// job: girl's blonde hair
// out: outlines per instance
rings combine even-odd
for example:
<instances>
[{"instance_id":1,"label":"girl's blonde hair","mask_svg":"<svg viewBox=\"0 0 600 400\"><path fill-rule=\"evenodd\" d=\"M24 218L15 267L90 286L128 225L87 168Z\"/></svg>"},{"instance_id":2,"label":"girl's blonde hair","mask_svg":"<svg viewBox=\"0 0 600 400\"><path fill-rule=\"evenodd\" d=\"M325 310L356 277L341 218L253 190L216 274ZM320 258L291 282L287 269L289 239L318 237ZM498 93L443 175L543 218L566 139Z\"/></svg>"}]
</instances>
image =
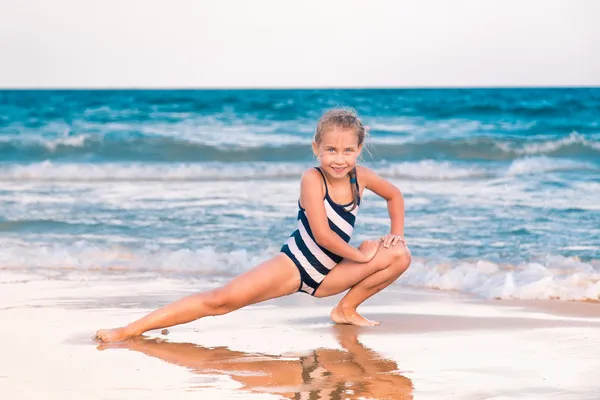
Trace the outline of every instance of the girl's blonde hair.
<instances>
[{"instance_id":1,"label":"girl's blonde hair","mask_svg":"<svg viewBox=\"0 0 600 400\"><path fill-rule=\"evenodd\" d=\"M361 146L365 142L366 136L366 131L361 121L354 110L345 108L337 108L328 111L322 116L318 122L314 138L314 141L319 145L321 141L323 134L327 131L334 128L351 129L356 132L358 139L358 145ZM349 174L352 190L353 198L351 210L354 210L358 204L359 192L356 177L356 167L351 170Z\"/></svg>"}]
</instances>

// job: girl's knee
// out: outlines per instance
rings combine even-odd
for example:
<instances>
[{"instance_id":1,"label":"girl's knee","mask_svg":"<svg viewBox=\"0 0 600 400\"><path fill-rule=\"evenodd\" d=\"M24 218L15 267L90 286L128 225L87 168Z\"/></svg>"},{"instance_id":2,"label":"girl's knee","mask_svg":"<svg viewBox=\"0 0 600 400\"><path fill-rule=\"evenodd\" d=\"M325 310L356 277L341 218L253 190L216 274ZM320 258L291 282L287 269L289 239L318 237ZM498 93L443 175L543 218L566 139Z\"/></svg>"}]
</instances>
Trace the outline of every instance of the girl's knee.
<instances>
[{"instance_id":1,"label":"girl's knee","mask_svg":"<svg viewBox=\"0 0 600 400\"><path fill-rule=\"evenodd\" d=\"M225 289L221 288L207 292L203 301L204 305L209 311L209 315L221 315L229 312L232 307L230 297Z\"/></svg>"},{"instance_id":2,"label":"girl's knee","mask_svg":"<svg viewBox=\"0 0 600 400\"><path fill-rule=\"evenodd\" d=\"M410 251L407 246L402 243L398 243L390 248L392 252L392 257L396 260L406 260L410 261L411 257Z\"/></svg>"},{"instance_id":3,"label":"girl's knee","mask_svg":"<svg viewBox=\"0 0 600 400\"><path fill-rule=\"evenodd\" d=\"M405 271L409 266L411 262L411 254L407 247L401 242L387 248L381 247L381 242L376 240L366 240L358 247L362 252L372 251L377 253L374 258L370 263L375 272L383 270L392 267L396 269L401 269L401 273Z\"/></svg>"},{"instance_id":4,"label":"girl's knee","mask_svg":"<svg viewBox=\"0 0 600 400\"><path fill-rule=\"evenodd\" d=\"M392 247L393 251L392 252L392 263L404 272L411 264L412 258L410 251L406 245L399 243Z\"/></svg>"},{"instance_id":5,"label":"girl's knee","mask_svg":"<svg viewBox=\"0 0 600 400\"><path fill-rule=\"evenodd\" d=\"M384 269L390 268L396 270L400 274L404 272L409 266L411 262L411 256L410 252L406 246L401 243L397 244L385 249L385 256Z\"/></svg>"}]
</instances>

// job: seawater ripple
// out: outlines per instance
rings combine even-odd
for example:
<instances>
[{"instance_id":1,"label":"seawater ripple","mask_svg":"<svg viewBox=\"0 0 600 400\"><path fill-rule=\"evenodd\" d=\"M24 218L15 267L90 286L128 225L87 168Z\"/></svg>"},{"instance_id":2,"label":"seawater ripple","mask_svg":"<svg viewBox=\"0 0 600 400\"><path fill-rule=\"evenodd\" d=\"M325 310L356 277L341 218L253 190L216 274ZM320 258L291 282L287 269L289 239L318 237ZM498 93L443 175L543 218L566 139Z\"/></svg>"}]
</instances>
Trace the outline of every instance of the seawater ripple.
<instances>
[{"instance_id":1,"label":"seawater ripple","mask_svg":"<svg viewBox=\"0 0 600 400\"><path fill-rule=\"evenodd\" d=\"M25 271L51 277L79 276L83 279L103 279L115 274L177 275L185 279L221 279L240 273L274 254L294 229L301 173L317 163L310 147L316 122L324 110L341 105L355 108L368 128L368 140L360 162L402 189L406 210L405 233L415 261L398 284L463 292L489 298L553 298L565 300L599 300L600 280L600 88L525 88L503 89L236 90L94 90L0 91L0 270ZM386 201L366 191L352 244L390 232Z\"/></svg>"}]
</instances>

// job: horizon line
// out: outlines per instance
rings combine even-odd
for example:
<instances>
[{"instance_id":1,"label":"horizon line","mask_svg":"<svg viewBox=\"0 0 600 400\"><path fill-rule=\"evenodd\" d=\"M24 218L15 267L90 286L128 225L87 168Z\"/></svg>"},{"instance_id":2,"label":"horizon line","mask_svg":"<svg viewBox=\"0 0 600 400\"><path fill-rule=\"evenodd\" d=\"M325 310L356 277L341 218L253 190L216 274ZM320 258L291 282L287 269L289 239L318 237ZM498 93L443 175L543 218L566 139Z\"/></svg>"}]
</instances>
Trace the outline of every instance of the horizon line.
<instances>
[{"instance_id":1,"label":"horizon line","mask_svg":"<svg viewBox=\"0 0 600 400\"><path fill-rule=\"evenodd\" d=\"M225 86L114 86L46 86L42 87L26 86L4 87L0 86L0 91L96 91L136 90L143 91L158 90L219 91L258 91L265 90L276 91L295 90L299 91L306 90L454 90L477 89L481 90L490 89L600 89L600 84L596 85L476 85L454 86L447 85L441 86L233 86L229 87Z\"/></svg>"}]
</instances>

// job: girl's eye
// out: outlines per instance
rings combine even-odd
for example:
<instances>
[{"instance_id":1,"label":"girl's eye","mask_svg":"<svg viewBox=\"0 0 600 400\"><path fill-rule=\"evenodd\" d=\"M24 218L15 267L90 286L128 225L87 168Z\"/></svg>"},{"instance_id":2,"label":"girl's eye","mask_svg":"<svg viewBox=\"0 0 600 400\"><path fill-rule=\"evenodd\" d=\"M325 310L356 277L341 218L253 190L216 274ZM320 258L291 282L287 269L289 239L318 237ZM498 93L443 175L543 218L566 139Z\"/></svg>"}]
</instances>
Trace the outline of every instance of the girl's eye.
<instances>
[{"instance_id":1,"label":"girl's eye","mask_svg":"<svg viewBox=\"0 0 600 400\"><path fill-rule=\"evenodd\" d=\"M335 150L331 148L326 150L329 152L334 152Z\"/></svg>"}]
</instances>

